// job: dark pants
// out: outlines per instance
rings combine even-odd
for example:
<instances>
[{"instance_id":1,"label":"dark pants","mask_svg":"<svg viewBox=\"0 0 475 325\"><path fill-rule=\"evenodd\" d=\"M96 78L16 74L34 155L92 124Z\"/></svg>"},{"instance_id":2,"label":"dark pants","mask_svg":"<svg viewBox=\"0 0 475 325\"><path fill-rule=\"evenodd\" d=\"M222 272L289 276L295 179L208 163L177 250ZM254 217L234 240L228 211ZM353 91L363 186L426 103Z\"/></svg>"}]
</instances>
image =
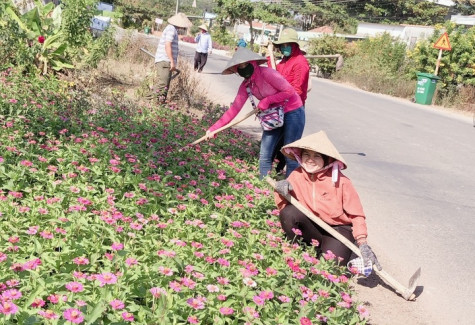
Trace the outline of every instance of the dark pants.
<instances>
[{"instance_id":1,"label":"dark pants","mask_svg":"<svg viewBox=\"0 0 475 325\"><path fill-rule=\"evenodd\" d=\"M201 72L207 62L208 53L205 53L195 52L194 61L194 70L198 70L198 72Z\"/></svg>"},{"instance_id":2,"label":"dark pants","mask_svg":"<svg viewBox=\"0 0 475 325\"><path fill-rule=\"evenodd\" d=\"M281 139L278 143L274 151L273 158L273 160L278 160L278 162L275 168L275 170L278 174L282 172L285 167L286 163L285 157L282 153L281 150L284 144L283 138L281 138Z\"/></svg>"},{"instance_id":3,"label":"dark pants","mask_svg":"<svg viewBox=\"0 0 475 325\"><path fill-rule=\"evenodd\" d=\"M302 212L292 205L289 205L280 212L280 219L281 225L286 235L289 240L300 239L305 243L310 245L313 239L317 240L320 244L316 251L320 254L325 253L329 250L338 257L343 258L339 265L346 265L351 257L352 251L342 243L312 221ZM337 231L346 238L352 242L354 241L350 224L341 226L332 226L333 229ZM292 230L292 228L298 229L302 232L302 236L296 236Z\"/></svg>"}]
</instances>

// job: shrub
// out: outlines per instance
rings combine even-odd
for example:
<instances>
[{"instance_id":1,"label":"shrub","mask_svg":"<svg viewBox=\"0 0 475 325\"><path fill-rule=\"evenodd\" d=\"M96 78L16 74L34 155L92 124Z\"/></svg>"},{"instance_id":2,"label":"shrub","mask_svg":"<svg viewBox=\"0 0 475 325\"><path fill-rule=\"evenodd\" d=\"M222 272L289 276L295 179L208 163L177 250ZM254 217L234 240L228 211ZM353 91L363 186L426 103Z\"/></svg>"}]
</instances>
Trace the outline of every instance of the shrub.
<instances>
[{"instance_id":1,"label":"shrub","mask_svg":"<svg viewBox=\"0 0 475 325\"><path fill-rule=\"evenodd\" d=\"M344 60L346 60L350 52L347 50L349 46L345 39L340 37L335 36L325 35L324 37L320 38L311 39L308 44L307 49L307 55L330 55L339 54L343 55ZM310 58L309 61L312 67L313 66L317 65L319 69L325 77L330 77L335 71L337 59L329 58Z\"/></svg>"}]
</instances>

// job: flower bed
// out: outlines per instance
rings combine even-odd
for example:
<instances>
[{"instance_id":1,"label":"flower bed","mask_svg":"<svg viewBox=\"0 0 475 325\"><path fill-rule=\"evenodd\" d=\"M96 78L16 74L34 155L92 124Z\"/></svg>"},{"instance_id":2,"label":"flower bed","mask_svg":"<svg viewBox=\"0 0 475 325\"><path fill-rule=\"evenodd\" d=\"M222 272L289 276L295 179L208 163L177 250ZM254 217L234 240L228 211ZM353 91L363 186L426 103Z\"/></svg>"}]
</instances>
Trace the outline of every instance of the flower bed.
<instances>
[{"instance_id":1,"label":"flower bed","mask_svg":"<svg viewBox=\"0 0 475 325\"><path fill-rule=\"evenodd\" d=\"M132 108L112 100L98 107L92 107L73 85L48 81L32 81L25 87L23 78L7 73L0 77L0 142L2 147L0 165L0 324L229 324L364 324L367 310L352 299L353 291L343 268L336 265L331 254L315 259L314 249L284 241L270 191L256 177L257 146L244 134L235 130L226 131L214 140L183 151L178 150L202 135L206 127L222 113L220 108L206 107L205 120L199 120L168 107L158 109Z\"/></svg>"}]
</instances>

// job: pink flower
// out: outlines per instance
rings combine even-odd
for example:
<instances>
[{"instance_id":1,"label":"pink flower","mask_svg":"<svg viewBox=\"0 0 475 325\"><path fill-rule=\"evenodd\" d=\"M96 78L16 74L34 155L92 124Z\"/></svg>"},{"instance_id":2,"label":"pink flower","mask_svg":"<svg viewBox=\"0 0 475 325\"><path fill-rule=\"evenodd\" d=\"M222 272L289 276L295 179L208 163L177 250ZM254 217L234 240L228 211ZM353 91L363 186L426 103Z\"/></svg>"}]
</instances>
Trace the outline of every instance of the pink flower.
<instances>
[{"instance_id":1,"label":"pink flower","mask_svg":"<svg viewBox=\"0 0 475 325\"><path fill-rule=\"evenodd\" d=\"M85 257L81 256L83 257L77 257L73 259L73 262L78 265L87 265L89 264L89 260Z\"/></svg>"},{"instance_id":2,"label":"pink flower","mask_svg":"<svg viewBox=\"0 0 475 325\"><path fill-rule=\"evenodd\" d=\"M368 318L369 316L369 311L365 306L361 305L357 306L357 309L359 313L361 318Z\"/></svg>"},{"instance_id":3,"label":"pink flower","mask_svg":"<svg viewBox=\"0 0 475 325\"><path fill-rule=\"evenodd\" d=\"M74 293L78 292L82 292L84 289L83 285L81 283L77 282L70 282L65 285L65 288Z\"/></svg>"},{"instance_id":4,"label":"pink flower","mask_svg":"<svg viewBox=\"0 0 475 325\"><path fill-rule=\"evenodd\" d=\"M166 290L162 288L156 287L154 287L149 290L153 296L153 297L158 298L163 294L166 294Z\"/></svg>"},{"instance_id":5,"label":"pink flower","mask_svg":"<svg viewBox=\"0 0 475 325\"><path fill-rule=\"evenodd\" d=\"M210 292L219 292L219 287L215 285L207 285L207 290Z\"/></svg>"},{"instance_id":6,"label":"pink flower","mask_svg":"<svg viewBox=\"0 0 475 325\"><path fill-rule=\"evenodd\" d=\"M31 307L36 308L43 307L45 305L45 301L43 299L39 298L35 298L31 305Z\"/></svg>"},{"instance_id":7,"label":"pink flower","mask_svg":"<svg viewBox=\"0 0 475 325\"><path fill-rule=\"evenodd\" d=\"M126 321L133 322L134 320L134 315L131 313L124 311L121 315L124 320Z\"/></svg>"},{"instance_id":8,"label":"pink flower","mask_svg":"<svg viewBox=\"0 0 475 325\"><path fill-rule=\"evenodd\" d=\"M63 313L63 317L70 322L78 324L83 322L84 321L84 317L80 310L73 308L68 308L70 309L66 309Z\"/></svg>"},{"instance_id":9,"label":"pink flower","mask_svg":"<svg viewBox=\"0 0 475 325\"><path fill-rule=\"evenodd\" d=\"M164 275L168 276L172 276L173 274L173 270L170 269L170 268L162 266L161 265L158 269L160 273L162 273Z\"/></svg>"},{"instance_id":10,"label":"pink flower","mask_svg":"<svg viewBox=\"0 0 475 325\"><path fill-rule=\"evenodd\" d=\"M187 319L190 324L199 324L199 321L197 317L195 316L189 316L188 319Z\"/></svg>"},{"instance_id":11,"label":"pink flower","mask_svg":"<svg viewBox=\"0 0 475 325\"><path fill-rule=\"evenodd\" d=\"M107 284L114 284L117 282L117 278L114 274L107 272L100 274L97 276L97 280L101 283L100 284L101 287Z\"/></svg>"},{"instance_id":12,"label":"pink flower","mask_svg":"<svg viewBox=\"0 0 475 325\"><path fill-rule=\"evenodd\" d=\"M38 314L46 319L57 319L60 317L56 314L51 310L47 310L45 311L41 310L37 312L39 313Z\"/></svg>"},{"instance_id":13,"label":"pink flower","mask_svg":"<svg viewBox=\"0 0 475 325\"><path fill-rule=\"evenodd\" d=\"M0 303L0 313L5 315L14 314L18 311L18 308L14 303L6 301L2 303Z\"/></svg>"},{"instance_id":14,"label":"pink flower","mask_svg":"<svg viewBox=\"0 0 475 325\"><path fill-rule=\"evenodd\" d=\"M300 318L300 325L312 325L312 323L310 319L305 317L301 317L303 318Z\"/></svg>"},{"instance_id":15,"label":"pink flower","mask_svg":"<svg viewBox=\"0 0 475 325\"><path fill-rule=\"evenodd\" d=\"M296 228L292 228L292 232L296 235L298 236L302 236L302 233L300 229Z\"/></svg>"},{"instance_id":16,"label":"pink flower","mask_svg":"<svg viewBox=\"0 0 475 325\"><path fill-rule=\"evenodd\" d=\"M265 299L264 299L259 296L255 296L254 295L253 300L258 306L263 306L265 303Z\"/></svg>"},{"instance_id":17,"label":"pink flower","mask_svg":"<svg viewBox=\"0 0 475 325\"><path fill-rule=\"evenodd\" d=\"M111 307L115 310L119 310L124 308L125 306L123 302L120 300L117 299L113 300L109 303Z\"/></svg>"},{"instance_id":18,"label":"pink flower","mask_svg":"<svg viewBox=\"0 0 475 325\"><path fill-rule=\"evenodd\" d=\"M37 39L40 44L43 44L45 40L45 37L41 35L37 37Z\"/></svg>"},{"instance_id":19,"label":"pink flower","mask_svg":"<svg viewBox=\"0 0 475 325\"><path fill-rule=\"evenodd\" d=\"M191 298L187 300L188 305L197 310L202 309L206 308L205 307L206 298L200 296L196 298Z\"/></svg>"},{"instance_id":20,"label":"pink flower","mask_svg":"<svg viewBox=\"0 0 475 325\"><path fill-rule=\"evenodd\" d=\"M234 310L232 308L228 307L221 307L219 310L221 314L226 315L230 315L234 313Z\"/></svg>"},{"instance_id":21,"label":"pink flower","mask_svg":"<svg viewBox=\"0 0 475 325\"><path fill-rule=\"evenodd\" d=\"M124 246L124 245L120 243L114 243L111 245L111 249L113 250L117 250L115 251L122 250Z\"/></svg>"},{"instance_id":22,"label":"pink flower","mask_svg":"<svg viewBox=\"0 0 475 325\"><path fill-rule=\"evenodd\" d=\"M259 293L259 297L264 298L262 299L268 300L272 299L274 296L273 292L269 290L270 291L262 291Z\"/></svg>"}]
</instances>

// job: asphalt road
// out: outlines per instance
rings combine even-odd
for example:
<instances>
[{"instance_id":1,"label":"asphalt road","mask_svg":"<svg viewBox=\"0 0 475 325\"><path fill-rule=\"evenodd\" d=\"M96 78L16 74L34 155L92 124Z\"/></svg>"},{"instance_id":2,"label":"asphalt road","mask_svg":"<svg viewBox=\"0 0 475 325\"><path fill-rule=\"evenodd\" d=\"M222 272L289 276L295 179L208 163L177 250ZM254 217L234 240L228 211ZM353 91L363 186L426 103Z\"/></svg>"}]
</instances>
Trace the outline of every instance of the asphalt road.
<instances>
[{"instance_id":1,"label":"asphalt road","mask_svg":"<svg viewBox=\"0 0 475 325\"><path fill-rule=\"evenodd\" d=\"M360 195L367 217L370 242L385 270L405 285L419 265L423 270L416 291L421 309L434 320L433 324L472 324L475 317L475 281L471 278L475 265L475 130L471 117L382 95L373 94L321 79L313 78L313 88L307 100L305 136L324 129L343 156L349 167L344 173L351 178ZM229 58L212 53L202 74L202 86L207 88L215 101L227 105L232 102L242 79L237 76L219 75ZM256 121L251 118L240 127L259 136L260 129ZM194 46L179 46L183 57L192 59ZM250 104L246 104L243 114L251 110Z\"/></svg>"}]
</instances>

